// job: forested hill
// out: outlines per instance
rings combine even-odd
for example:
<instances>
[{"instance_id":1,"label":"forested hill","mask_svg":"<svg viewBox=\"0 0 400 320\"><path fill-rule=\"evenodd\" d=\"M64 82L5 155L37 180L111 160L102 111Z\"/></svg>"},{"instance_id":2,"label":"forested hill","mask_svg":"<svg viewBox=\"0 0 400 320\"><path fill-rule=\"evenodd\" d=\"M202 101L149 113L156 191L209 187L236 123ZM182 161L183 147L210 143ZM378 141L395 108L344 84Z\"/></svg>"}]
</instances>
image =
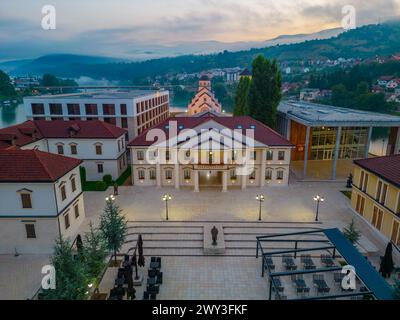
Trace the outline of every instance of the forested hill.
<instances>
[{"instance_id":1,"label":"forested hill","mask_svg":"<svg viewBox=\"0 0 400 320\"><path fill-rule=\"evenodd\" d=\"M34 68L35 73L51 73L61 77L72 77L87 76L98 79L105 78L112 80L129 80L141 78L148 76L162 75L169 72L185 72L190 73L212 68L220 68L250 65L255 56L262 54L270 58L275 58L281 61L308 60L313 59L335 59L340 57L347 58L367 58L377 56L385 56L400 52L400 21L378 25L368 25L341 34L337 37L324 40L313 40L298 44L282 45L266 48L235 52L225 52L217 54L196 56L190 55L171 58L163 58L141 62L119 63L71 63L62 61L58 64L43 64L32 62L28 65L19 67L13 73L25 74L31 72L30 68Z\"/></svg>"}]
</instances>

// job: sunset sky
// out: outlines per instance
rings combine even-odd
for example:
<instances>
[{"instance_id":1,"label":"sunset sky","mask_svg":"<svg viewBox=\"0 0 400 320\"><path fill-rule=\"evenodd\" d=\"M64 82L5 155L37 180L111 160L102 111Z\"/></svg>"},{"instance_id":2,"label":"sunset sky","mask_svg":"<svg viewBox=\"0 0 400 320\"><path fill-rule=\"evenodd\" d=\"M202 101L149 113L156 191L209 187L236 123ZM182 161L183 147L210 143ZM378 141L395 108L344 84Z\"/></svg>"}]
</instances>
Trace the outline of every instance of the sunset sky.
<instances>
[{"instance_id":1,"label":"sunset sky","mask_svg":"<svg viewBox=\"0 0 400 320\"><path fill-rule=\"evenodd\" d=\"M194 42L214 40L224 42L251 41L263 41L284 34L310 33L330 28L340 27L342 15L341 8L348 3L357 9L357 25L380 22L400 15L400 0L281 0L277 1L263 0L115 0L67 0L0 0L0 53L0 59L14 54L20 56L24 49L33 55L56 48L76 52L93 50L93 54L112 54L98 47L107 46L116 52L115 56L129 56L123 45L129 45L130 50L135 50L132 43L138 48L151 48L155 45L160 46L172 46L182 42ZM46 4L53 4L57 11L57 29L49 31L41 30L41 7Z\"/></svg>"}]
</instances>

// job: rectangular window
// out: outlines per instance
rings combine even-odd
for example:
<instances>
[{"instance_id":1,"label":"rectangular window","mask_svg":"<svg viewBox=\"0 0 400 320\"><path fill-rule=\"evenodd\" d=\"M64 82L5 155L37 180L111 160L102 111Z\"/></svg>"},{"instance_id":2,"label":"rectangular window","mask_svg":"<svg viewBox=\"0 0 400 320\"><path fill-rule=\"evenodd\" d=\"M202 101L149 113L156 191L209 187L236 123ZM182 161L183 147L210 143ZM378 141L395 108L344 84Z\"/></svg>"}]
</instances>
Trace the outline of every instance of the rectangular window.
<instances>
[{"instance_id":1,"label":"rectangular window","mask_svg":"<svg viewBox=\"0 0 400 320\"><path fill-rule=\"evenodd\" d=\"M190 180L191 178L191 170L189 169L185 169L184 172L184 179L186 180Z\"/></svg>"},{"instance_id":2,"label":"rectangular window","mask_svg":"<svg viewBox=\"0 0 400 320\"><path fill-rule=\"evenodd\" d=\"M375 205L374 208L371 224L379 230L381 229L383 217L383 211L377 207Z\"/></svg>"},{"instance_id":3,"label":"rectangular window","mask_svg":"<svg viewBox=\"0 0 400 320\"><path fill-rule=\"evenodd\" d=\"M143 170L139 170L138 172L138 176L139 180L144 180L145 178L145 171Z\"/></svg>"},{"instance_id":4,"label":"rectangular window","mask_svg":"<svg viewBox=\"0 0 400 320\"><path fill-rule=\"evenodd\" d=\"M32 113L32 114L36 115L37 114L42 114L46 113L44 111L44 104L40 103L33 103L32 105L31 103Z\"/></svg>"},{"instance_id":5,"label":"rectangular window","mask_svg":"<svg viewBox=\"0 0 400 320\"><path fill-rule=\"evenodd\" d=\"M60 155L64 154L64 150L63 145L57 145L57 150L58 154L62 154Z\"/></svg>"},{"instance_id":6,"label":"rectangular window","mask_svg":"<svg viewBox=\"0 0 400 320\"><path fill-rule=\"evenodd\" d=\"M237 178L236 169L232 169L230 172L230 179L233 180L237 180Z\"/></svg>"},{"instance_id":7,"label":"rectangular window","mask_svg":"<svg viewBox=\"0 0 400 320\"><path fill-rule=\"evenodd\" d=\"M78 104L67 104L68 114L71 115L80 115L80 105Z\"/></svg>"},{"instance_id":8,"label":"rectangular window","mask_svg":"<svg viewBox=\"0 0 400 320\"><path fill-rule=\"evenodd\" d=\"M361 189L363 188L364 176L365 175L364 171L361 171L359 184L359 188Z\"/></svg>"},{"instance_id":9,"label":"rectangular window","mask_svg":"<svg viewBox=\"0 0 400 320\"><path fill-rule=\"evenodd\" d=\"M22 208L27 209L33 208L32 207L31 194L27 193L21 193Z\"/></svg>"},{"instance_id":10,"label":"rectangular window","mask_svg":"<svg viewBox=\"0 0 400 320\"><path fill-rule=\"evenodd\" d=\"M71 154L73 155L77 155L77 145L70 145Z\"/></svg>"},{"instance_id":11,"label":"rectangular window","mask_svg":"<svg viewBox=\"0 0 400 320\"><path fill-rule=\"evenodd\" d=\"M272 169L266 169L265 174L265 180L272 180Z\"/></svg>"},{"instance_id":12,"label":"rectangular window","mask_svg":"<svg viewBox=\"0 0 400 320\"><path fill-rule=\"evenodd\" d=\"M69 215L67 212L64 217L65 229L68 229L70 226Z\"/></svg>"},{"instance_id":13,"label":"rectangular window","mask_svg":"<svg viewBox=\"0 0 400 320\"><path fill-rule=\"evenodd\" d=\"M103 114L106 115L115 115L115 105L113 104L103 104Z\"/></svg>"},{"instance_id":14,"label":"rectangular window","mask_svg":"<svg viewBox=\"0 0 400 320\"><path fill-rule=\"evenodd\" d=\"M369 179L369 175L367 174L365 174L364 179L363 188L362 186L362 191L365 192L367 191L368 183Z\"/></svg>"},{"instance_id":15,"label":"rectangular window","mask_svg":"<svg viewBox=\"0 0 400 320\"><path fill-rule=\"evenodd\" d=\"M280 161L284 161L285 159L285 151L279 151L278 154L278 160Z\"/></svg>"},{"instance_id":16,"label":"rectangular window","mask_svg":"<svg viewBox=\"0 0 400 320\"><path fill-rule=\"evenodd\" d=\"M255 180L256 178L256 173L254 169L250 174L249 179L251 180Z\"/></svg>"},{"instance_id":17,"label":"rectangular window","mask_svg":"<svg viewBox=\"0 0 400 320\"><path fill-rule=\"evenodd\" d=\"M356 211L361 215L363 215L364 211L365 203L365 198L360 195L357 195Z\"/></svg>"},{"instance_id":18,"label":"rectangular window","mask_svg":"<svg viewBox=\"0 0 400 320\"><path fill-rule=\"evenodd\" d=\"M278 170L277 173L277 180L283 180L284 174L285 173L281 170Z\"/></svg>"},{"instance_id":19,"label":"rectangular window","mask_svg":"<svg viewBox=\"0 0 400 320\"><path fill-rule=\"evenodd\" d=\"M103 173L104 171L103 164L97 164L97 169L98 173Z\"/></svg>"},{"instance_id":20,"label":"rectangular window","mask_svg":"<svg viewBox=\"0 0 400 320\"><path fill-rule=\"evenodd\" d=\"M400 191L399 191L397 199L397 206L396 211L395 211L397 215L400 215Z\"/></svg>"},{"instance_id":21,"label":"rectangular window","mask_svg":"<svg viewBox=\"0 0 400 320\"><path fill-rule=\"evenodd\" d=\"M61 197L63 201L66 199L66 190L65 185L63 185L60 187L61 193Z\"/></svg>"},{"instance_id":22,"label":"rectangular window","mask_svg":"<svg viewBox=\"0 0 400 320\"><path fill-rule=\"evenodd\" d=\"M166 170L165 173L166 180L172 180L172 171L170 170Z\"/></svg>"},{"instance_id":23,"label":"rectangular window","mask_svg":"<svg viewBox=\"0 0 400 320\"><path fill-rule=\"evenodd\" d=\"M95 145L95 149L96 155L102 155L102 146L98 144L99 145Z\"/></svg>"},{"instance_id":24,"label":"rectangular window","mask_svg":"<svg viewBox=\"0 0 400 320\"><path fill-rule=\"evenodd\" d=\"M121 115L127 115L127 106L126 104L122 104L120 105Z\"/></svg>"},{"instance_id":25,"label":"rectangular window","mask_svg":"<svg viewBox=\"0 0 400 320\"><path fill-rule=\"evenodd\" d=\"M250 155L250 159L252 160L256 160L256 155L257 155L256 151L252 151Z\"/></svg>"},{"instance_id":26,"label":"rectangular window","mask_svg":"<svg viewBox=\"0 0 400 320\"><path fill-rule=\"evenodd\" d=\"M169 161L170 159L170 152L168 149L165 154L166 161Z\"/></svg>"},{"instance_id":27,"label":"rectangular window","mask_svg":"<svg viewBox=\"0 0 400 320\"><path fill-rule=\"evenodd\" d=\"M400 237L399 233L400 229L400 223L396 220L394 220L393 223L391 237L391 241L397 245L399 245L400 243Z\"/></svg>"},{"instance_id":28,"label":"rectangular window","mask_svg":"<svg viewBox=\"0 0 400 320\"><path fill-rule=\"evenodd\" d=\"M114 125L116 125L116 118L106 117L104 118L104 122Z\"/></svg>"},{"instance_id":29,"label":"rectangular window","mask_svg":"<svg viewBox=\"0 0 400 320\"><path fill-rule=\"evenodd\" d=\"M34 239L36 238L35 225L33 224L25 224L26 236L29 239Z\"/></svg>"},{"instance_id":30,"label":"rectangular window","mask_svg":"<svg viewBox=\"0 0 400 320\"><path fill-rule=\"evenodd\" d=\"M137 160L142 161L144 160L144 151L137 151Z\"/></svg>"},{"instance_id":31,"label":"rectangular window","mask_svg":"<svg viewBox=\"0 0 400 320\"><path fill-rule=\"evenodd\" d=\"M272 161L273 159L273 151L269 150L266 152L266 160L268 161Z\"/></svg>"},{"instance_id":32,"label":"rectangular window","mask_svg":"<svg viewBox=\"0 0 400 320\"><path fill-rule=\"evenodd\" d=\"M384 205L385 203L387 193L388 185L384 183L381 181L378 182L378 183L376 195L376 201Z\"/></svg>"},{"instance_id":33,"label":"rectangular window","mask_svg":"<svg viewBox=\"0 0 400 320\"><path fill-rule=\"evenodd\" d=\"M71 186L72 192L75 192L76 190L76 181L74 176L71 180Z\"/></svg>"},{"instance_id":34,"label":"rectangular window","mask_svg":"<svg viewBox=\"0 0 400 320\"><path fill-rule=\"evenodd\" d=\"M51 104L53 103L49 104L50 112L51 115L61 115L63 114L62 109L62 104Z\"/></svg>"},{"instance_id":35,"label":"rectangular window","mask_svg":"<svg viewBox=\"0 0 400 320\"><path fill-rule=\"evenodd\" d=\"M150 180L156 180L156 170L152 169L150 171Z\"/></svg>"},{"instance_id":36,"label":"rectangular window","mask_svg":"<svg viewBox=\"0 0 400 320\"><path fill-rule=\"evenodd\" d=\"M97 104L85 104L85 111L87 115L98 115L98 111Z\"/></svg>"},{"instance_id":37,"label":"rectangular window","mask_svg":"<svg viewBox=\"0 0 400 320\"><path fill-rule=\"evenodd\" d=\"M79 211L79 205L77 204L75 204L74 209L75 218L78 218L80 214Z\"/></svg>"},{"instance_id":38,"label":"rectangular window","mask_svg":"<svg viewBox=\"0 0 400 320\"><path fill-rule=\"evenodd\" d=\"M127 129L128 127L128 123L127 118L121 118L121 124L122 128Z\"/></svg>"}]
</instances>

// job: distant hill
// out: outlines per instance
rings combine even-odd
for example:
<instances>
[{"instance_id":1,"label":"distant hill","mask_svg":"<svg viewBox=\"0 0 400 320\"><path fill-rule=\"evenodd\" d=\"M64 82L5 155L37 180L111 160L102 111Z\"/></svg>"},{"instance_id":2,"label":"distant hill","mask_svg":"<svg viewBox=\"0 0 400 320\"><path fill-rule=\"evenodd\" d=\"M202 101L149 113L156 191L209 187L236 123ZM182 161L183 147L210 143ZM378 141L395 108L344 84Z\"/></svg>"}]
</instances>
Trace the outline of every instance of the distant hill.
<instances>
[{"instance_id":1,"label":"distant hill","mask_svg":"<svg viewBox=\"0 0 400 320\"><path fill-rule=\"evenodd\" d=\"M165 74L169 72L186 72L190 73L212 68L220 68L250 65L255 56L260 54L283 61L303 61L313 59L364 58L379 56L387 56L400 52L400 22L394 22L377 25L369 25L342 33L336 37L318 40L312 40L294 44L277 45L272 47L258 48L242 51L233 52L225 51L217 54L203 55L187 55L169 58L163 58L139 62L122 62L107 58L66 55L59 55L47 56L37 59L14 70L13 74L37 73L41 74L45 72L52 73L60 77L76 77L85 76L97 79L105 78L109 80L127 80Z\"/></svg>"},{"instance_id":2,"label":"distant hill","mask_svg":"<svg viewBox=\"0 0 400 320\"><path fill-rule=\"evenodd\" d=\"M47 55L31 60L23 60L11 62L0 63L0 69L4 66L9 67L9 72L14 75L23 75L27 74L36 75L40 75L44 73L49 73L58 74L58 70L68 69L71 66L79 67L80 66L98 64L102 65L103 64L123 62L125 60L106 57L78 55L70 54L54 54L52 55Z\"/></svg>"}]
</instances>

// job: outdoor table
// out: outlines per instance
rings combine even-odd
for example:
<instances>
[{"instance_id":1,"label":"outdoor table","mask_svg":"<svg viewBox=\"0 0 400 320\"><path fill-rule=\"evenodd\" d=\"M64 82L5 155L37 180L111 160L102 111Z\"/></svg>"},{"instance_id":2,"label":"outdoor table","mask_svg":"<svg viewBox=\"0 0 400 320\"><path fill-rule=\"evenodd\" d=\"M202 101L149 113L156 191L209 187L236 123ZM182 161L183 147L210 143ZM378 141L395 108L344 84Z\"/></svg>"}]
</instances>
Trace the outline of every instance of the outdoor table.
<instances>
[{"instance_id":1,"label":"outdoor table","mask_svg":"<svg viewBox=\"0 0 400 320\"><path fill-rule=\"evenodd\" d=\"M123 286L125 281L125 279L123 278L117 278L115 281L115 285L118 286Z\"/></svg>"},{"instance_id":2,"label":"outdoor table","mask_svg":"<svg viewBox=\"0 0 400 320\"><path fill-rule=\"evenodd\" d=\"M151 277L150 279L149 277L147 281L148 285L155 285L156 283L156 277Z\"/></svg>"},{"instance_id":3,"label":"outdoor table","mask_svg":"<svg viewBox=\"0 0 400 320\"><path fill-rule=\"evenodd\" d=\"M295 282L296 287L299 288L303 288L307 287L305 282L304 279L296 279Z\"/></svg>"},{"instance_id":4,"label":"outdoor table","mask_svg":"<svg viewBox=\"0 0 400 320\"><path fill-rule=\"evenodd\" d=\"M157 262L151 262L150 264L150 268L153 269L158 269L159 267L159 263Z\"/></svg>"}]
</instances>

